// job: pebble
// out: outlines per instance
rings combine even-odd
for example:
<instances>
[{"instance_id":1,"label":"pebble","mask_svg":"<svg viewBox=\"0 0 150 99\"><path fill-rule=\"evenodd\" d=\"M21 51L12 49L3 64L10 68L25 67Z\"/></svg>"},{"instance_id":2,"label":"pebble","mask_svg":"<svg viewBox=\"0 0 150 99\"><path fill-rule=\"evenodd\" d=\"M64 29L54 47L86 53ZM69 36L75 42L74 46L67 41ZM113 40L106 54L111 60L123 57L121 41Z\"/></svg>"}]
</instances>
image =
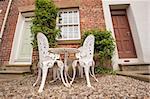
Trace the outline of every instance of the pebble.
<instances>
[{"instance_id":1,"label":"pebble","mask_svg":"<svg viewBox=\"0 0 150 99\"><path fill-rule=\"evenodd\" d=\"M0 98L3 99L7 98L16 99L44 99L42 98L46 99L50 98L51 99L121 99L150 99L150 83L142 81L137 80L129 77L114 75L96 75L99 82L94 81L94 80L91 76L90 79L91 83L94 88L95 89L88 88L86 85L86 81L83 77L83 79L76 79L76 83L73 83L72 87L70 88L65 88L61 81L57 81L53 83L49 83L47 79L44 87L44 91L40 94L38 93L39 83L37 86L33 87L32 85L35 81L36 80L36 76L32 75L26 75L25 77L18 80L6 81L0 82Z\"/></svg>"}]
</instances>

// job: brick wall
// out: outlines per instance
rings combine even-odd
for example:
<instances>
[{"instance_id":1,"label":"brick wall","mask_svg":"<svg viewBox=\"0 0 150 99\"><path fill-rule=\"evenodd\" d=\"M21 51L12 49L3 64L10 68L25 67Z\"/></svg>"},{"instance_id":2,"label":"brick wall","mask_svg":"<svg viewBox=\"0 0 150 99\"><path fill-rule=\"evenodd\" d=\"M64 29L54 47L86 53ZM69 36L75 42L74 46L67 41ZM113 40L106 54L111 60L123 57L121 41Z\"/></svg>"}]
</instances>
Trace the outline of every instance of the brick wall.
<instances>
[{"instance_id":1,"label":"brick wall","mask_svg":"<svg viewBox=\"0 0 150 99\"><path fill-rule=\"evenodd\" d=\"M102 1L100 0L80 0L80 4L79 8L80 12L80 18L81 32L85 31L83 30L98 28L103 29L105 28L104 15L103 16Z\"/></svg>"},{"instance_id":2,"label":"brick wall","mask_svg":"<svg viewBox=\"0 0 150 99\"><path fill-rule=\"evenodd\" d=\"M103 12L102 7L102 1L100 0L66 0L54 0L57 5L62 8L79 7L80 15L80 26L81 32L88 29L99 28L104 29L105 27ZM18 7L26 6L35 4L34 3L34 0L13 0L12 4L8 18L7 22L3 36L2 40L2 44L0 50L1 50L0 53L1 64L8 64L10 55L11 53L12 44L15 31L17 21L19 12L18 9ZM60 44L59 47L79 47L79 44ZM33 57L33 61L35 61L38 57L37 58L38 53L35 51L34 50ZM7 1L9 0L5 0Z\"/></svg>"},{"instance_id":3,"label":"brick wall","mask_svg":"<svg viewBox=\"0 0 150 99\"><path fill-rule=\"evenodd\" d=\"M0 62L1 60L0 64L4 65L8 64L11 52L12 44L15 31L16 26L19 13L18 8L18 7L31 5L34 4L34 0L13 0L10 10L6 24L4 32L2 38L2 42L0 48ZM9 0L5 0L7 1ZM2 0L1 2L3 2Z\"/></svg>"},{"instance_id":4,"label":"brick wall","mask_svg":"<svg viewBox=\"0 0 150 99\"><path fill-rule=\"evenodd\" d=\"M104 17L103 13L102 4L102 0L54 0L57 6L61 8L68 8L75 7L79 7L80 14L80 18L81 32L85 31L84 30L97 28L104 29L105 27Z\"/></svg>"},{"instance_id":5,"label":"brick wall","mask_svg":"<svg viewBox=\"0 0 150 99\"><path fill-rule=\"evenodd\" d=\"M0 32L1 30L1 26L2 28L3 21L6 11L8 3L8 0L4 0L6 1L0 1L0 11L1 9L0 18ZM0 57L0 64L3 64L1 62L2 62L2 58ZM1 48L1 44L0 43L0 48ZM0 55L1 53L1 49L0 50ZM0 66L1 66L2 65L0 65Z\"/></svg>"}]
</instances>

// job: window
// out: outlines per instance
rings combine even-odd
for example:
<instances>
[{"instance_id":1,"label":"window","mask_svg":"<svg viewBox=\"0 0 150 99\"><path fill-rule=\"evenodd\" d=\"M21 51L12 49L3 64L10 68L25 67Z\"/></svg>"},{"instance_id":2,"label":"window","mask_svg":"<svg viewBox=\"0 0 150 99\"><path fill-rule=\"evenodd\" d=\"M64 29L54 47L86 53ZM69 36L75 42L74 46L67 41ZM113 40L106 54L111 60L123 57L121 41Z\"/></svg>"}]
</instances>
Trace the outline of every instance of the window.
<instances>
[{"instance_id":1,"label":"window","mask_svg":"<svg viewBox=\"0 0 150 99\"><path fill-rule=\"evenodd\" d=\"M63 9L59 11L58 15L57 26L61 31L60 36L59 35L58 40L76 40L80 39L80 27L79 14L79 10L77 9Z\"/></svg>"},{"instance_id":2,"label":"window","mask_svg":"<svg viewBox=\"0 0 150 99\"><path fill-rule=\"evenodd\" d=\"M18 53L17 59L21 61L31 61L32 59L31 55L32 57L32 47L31 43L32 39L31 36L31 32L30 28L32 23L31 18L25 18L23 24L23 28L22 29L20 38L21 38L19 42L20 42Z\"/></svg>"},{"instance_id":3,"label":"window","mask_svg":"<svg viewBox=\"0 0 150 99\"><path fill-rule=\"evenodd\" d=\"M30 28L32 23L30 16L27 16L31 14L27 13L19 13L17 25L16 24L16 29L13 41L12 52L11 50L10 64L27 64L31 65L32 61L32 47L31 43L32 39L31 36L31 32Z\"/></svg>"}]
</instances>

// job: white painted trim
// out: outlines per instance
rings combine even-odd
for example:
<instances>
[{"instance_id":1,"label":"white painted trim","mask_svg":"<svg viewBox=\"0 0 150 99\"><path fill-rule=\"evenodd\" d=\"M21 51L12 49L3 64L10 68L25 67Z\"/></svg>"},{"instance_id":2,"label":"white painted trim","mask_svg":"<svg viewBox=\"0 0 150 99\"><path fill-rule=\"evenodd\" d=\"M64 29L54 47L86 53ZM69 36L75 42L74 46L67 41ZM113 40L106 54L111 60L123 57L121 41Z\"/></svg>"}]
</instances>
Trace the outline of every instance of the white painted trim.
<instances>
[{"instance_id":1,"label":"white painted trim","mask_svg":"<svg viewBox=\"0 0 150 99\"><path fill-rule=\"evenodd\" d=\"M9 0L9 1L6 12L4 18L3 22L0 33L0 43L1 41L2 35L3 35L6 23L9 12L11 6L12 0ZM2 10L1 9L1 11L2 11ZM0 11L0 13L1 13L1 12Z\"/></svg>"},{"instance_id":2,"label":"white painted trim","mask_svg":"<svg viewBox=\"0 0 150 99\"><path fill-rule=\"evenodd\" d=\"M118 64L140 64L138 59L136 58L129 58L131 59L127 58L123 58L125 59L120 59L118 60ZM129 59L129 62L124 62L127 61L128 61Z\"/></svg>"},{"instance_id":3,"label":"white painted trim","mask_svg":"<svg viewBox=\"0 0 150 99\"><path fill-rule=\"evenodd\" d=\"M26 58L28 59L28 57L23 57L25 58L23 59L18 59L19 55L20 50L19 52L20 48L19 48L21 43L22 43L22 39L21 41L22 37L23 33L20 33L19 34L18 42L19 40L20 42L18 43L16 57L14 58L18 61L16 62L21 61L22 61ZM23 28L26 21L31 21L31 18L27 18L23 17L23 21L21 25L22 25L20 29L21 32L23 31ZM32 62L32 60L29 61ZM31 55L30 57L32 57Z\"/></svg>"},{"instance_id":4,"label":"white painted trim","mask_svg":"<svg viewBox=\"0 0 150 99\"><path fill-rule=\"evenodd\" d=\"M16 65L17 63L17 65L21 64L30 65L32 64L32 60L31 58L30 62L25 62L21 61L21 63L18 59L18 56L19 52L18 54L19 50L19 46L21 42L17 42L20 41L21 41L21 37L22 35L21 31L23 30L24 23L26 20L27 19L23 16L22 15L20 12L19 14L17 23L14 37L12 47L10 58L9 63L11 65ZM32 53L31 56L32 58Z\"/></svg>"},{"instance_id":5,"label":"white painted trim","mask_svg":"<svg viewBox=\"0 0 150 99\"><path fill-rule=\"evenodd\" d=\"M130 6L131 1L129 0L121 0L123 1L119 0L109 0L111 1L107 0L102 0L103 6L104 16L106 27L106 28L112 32L112 35L115 40L115 36L113 26L111 15L110 8L109 6L111 5L124 4L129 4ZM142 56L138 54L140 53L141 55L142 51L138 49L141 49L140 46L137 46L135 45L137 53L137 58L131 58L123 59L119 59L117 48L115 48L114 57L113 55L112 61L112 65L114 70L119 70L119 68L118 64L138 64L143 63L142 58L141 60L139 56ZM135 44L136 41L136 45L138 41L139 43L138 39L133 39ZM125 60L129 60L129 62L125 62ZM131 34L134 36L135 37L135 34ZM131 25L134 25L134 27L137 27L133 24ZM133 29L130 30L133 32ZM137 35L136 35L137 38L139 36ZM128 17L130 17L129 15ZM132 23L128 23L130 24Z\"/></svg>"},{"instance_id":6,"label":"white painted trim","mask_svg":"<svg viewBox=\"0 0 150 99\"><path fill-rule=\"evenodd\" d=\"M15 52L16 54L17 49L18 49L16 45L17 41L18 37L19 39L18 35L19 37L19 32L21 31L18 31L22 29L20 27L23 20L23 17L20 12L18 18L15 32L13 41L11 53L10 57L9 64L15 64L14 61L16 56Z\"/></svg>"},{"instance_id":7,"label":"white painted trim","mask_svg":"<svg viewBox=\"0 0 150 99\"><path fill-rule=\"evenodd\" d=\"M111 15L109 6L107 1L104 0L102 1L103 5L102 3L103 7L104 17L107 30L110 30L112 33L113 38L115 39L115 36L112 23ZM119 70L118 61L118 56L119 58L117 48L115 48L114 54L112 58L112 65L114 70ZM115 43L115 45L116 45L116 44Z\"/></svg>"},{"instance_id":8,"label":"white painted trim","mask_svg":"<svg viewBox=\"0 0 150 99\"><path fill-rule=\"evenodd\" d=\"M139 64L140 63L144 63L143 60L143 55L141 45L141 41L140 41L137 27L137 24L134 17L131 6L129 6L126 11L127 11L128 22L129 22L130 27L133 39L136 51L136 52L138 59Z\"/></svg>"}]
</instances>

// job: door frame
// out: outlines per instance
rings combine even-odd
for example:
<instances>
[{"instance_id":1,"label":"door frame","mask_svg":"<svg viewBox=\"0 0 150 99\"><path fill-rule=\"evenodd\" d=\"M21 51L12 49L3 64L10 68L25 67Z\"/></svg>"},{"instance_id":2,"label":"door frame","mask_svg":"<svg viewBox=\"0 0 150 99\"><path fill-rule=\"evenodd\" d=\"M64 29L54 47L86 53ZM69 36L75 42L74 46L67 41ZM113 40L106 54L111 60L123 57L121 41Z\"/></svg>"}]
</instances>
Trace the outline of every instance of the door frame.
<instances>
[{"instance_id":1,"label":"door frame","mask_svg":"<svg viewBox=\"0 0 150 99\"><path fill-rule=\"evenodd\" d=\"M112 58L112 65L114 70L120 70L119 65L120 64L142 64L143 62L141 55L142 56L143 56L142 53L141 45L139 41L139 37L137 32L136 25L135 26L134 21L131 24L129 21L129 24L131 31L133 39L134 45L135 45L135 49L137 54L137 58L129 58L119 59L119 57L117 47L115 49L114 54ZM113 27L112 19L111 15L111 11L110 7L111 5L114 6L118 6L113 8L116 9L126 9L127 14L128 19L130 18L134 20L134 18L135 17L133 17L130 15L128 15L129 14L131 14L132 10L131 12L132 8L131 10L130 5L131 1L122 1L122 2L117 0L115 1L116 0L110 1L102 0L103 9L105 22L107 30L110 30L112 33L113 38L115 39L115 35ZM132 27L130 26L133 25ZM122 6L119 6L120 5ZM115 44L116 46L116 43Z\"/></svg>"},{"instance_id":2,"label":"door frame","mask_svg":"<svg viewBox=\"0 0 150 99\"><path fill-rule=\"evenodd\" d=\"M31 60L27 62L26 61L22 62L24 61L20 61L18 60L18 56L19 48L21 46L19 46L21 42L17 42L20 41L22 37L22 33L20 32L23 30L24 22L25 24L26 18L24 17L27 17L22 15L24 14L20 13L19 14L18 18L15 32L12 46L11 53L9 61L10 66L11 65L31 65L32 63L32 53L30 57L31 57ZM31 54L33 50L34 49L32 49ZM27 20L29 20L29 18L27 19Z\"/></svg>"},{"instance_id":3,"label":"door frame","mask_svg":"<svg viewBox=\"0 0 150 99\"><path fill-rule=\"evenodd\" d=\"M128 25L128 28L129 30L128 31L130 32L131 41L133 43L133 48L135 50L135 57L134 58L137 58L137 53L135 48L135 45L133 40L132 32L130 27L129 20L128 20L127 12L126 9L117 9L117 10L116 9L111 9L111 18L116 16L124 16L126 18L127 24ZM119 59L125 59L125 58L119 58ZM116 33L114 32L116 38ZM112 23L113 23L113 20L112 20ZM114 26L113 26L113 29L114 29ZM119 52L118 54L120 56ZM128 57L128 58L131 58L131 57ZM129 61L129 60L126 60L126 61ZM122 37L121 39L123 39ZM133 53L131 53L132 55ZM116 43L117 46L117 43ZM117 51L118 51L118 50ZM127 59L127 58L126 59Z\"/></svg>"}]
</instances>

